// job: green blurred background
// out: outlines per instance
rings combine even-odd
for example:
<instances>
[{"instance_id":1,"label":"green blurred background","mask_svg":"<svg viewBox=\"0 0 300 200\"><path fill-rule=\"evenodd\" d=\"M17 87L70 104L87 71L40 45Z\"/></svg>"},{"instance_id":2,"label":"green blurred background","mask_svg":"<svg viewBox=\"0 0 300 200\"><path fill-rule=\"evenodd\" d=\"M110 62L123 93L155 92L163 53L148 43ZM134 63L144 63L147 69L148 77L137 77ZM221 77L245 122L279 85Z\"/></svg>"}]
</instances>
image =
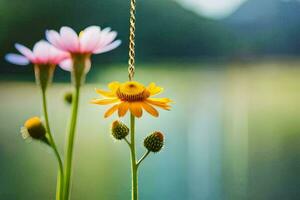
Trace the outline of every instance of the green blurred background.
<instances>
[{"instance_id":1,"label":"green blurred background","mask_svg":"<svg viewBox=\"0 0 300 200\"><path fill-rule=\"evenodd\" d=\"M143 155L142 139L154 130L162 130L166 136L166 145L161 153L149 156L140 169L140 200L153 200L296 200L300 198L300 70L300 1L294 0L137 0L137 54L136 79L146 84L153 81L166 89L163 95L176 101L171 112L162 111L159 120L147 115L137 122L138 154ZM17 42L30 46L43 37L46 29L58 29L65 24L79 31L89 25L109 26L118 31L123 42L122 46L111 52L93 57L93 67L88 75L81 99L79 120L75 150L72 196L73 200L92 199L117 200L130 199L130 173L129 152L126 144L114 141L109 134L109 125L116 116L104 120L102 116L106 108L89 104L89 100L97 96L94 92L95 87L104 88L109 81L127 81L127 69L129 1L122 0L46 0L42 1L34 0L0 0L0 90L1 94L0 117L0 200L44 200L53 199L55 194L56 162L51 150L36 142L24 142L19 133L20 127L28 117L40 115L41 99L39 91L35 84L32 67L20 67L6 63L2 57L9 52L15 52L13 44ZM49 90L49 102L51 125L62 153L70 107L63 102L64 93L70 90L69 74L58 68L55 73L54 84Z\"/></svg>"}]
</instances>

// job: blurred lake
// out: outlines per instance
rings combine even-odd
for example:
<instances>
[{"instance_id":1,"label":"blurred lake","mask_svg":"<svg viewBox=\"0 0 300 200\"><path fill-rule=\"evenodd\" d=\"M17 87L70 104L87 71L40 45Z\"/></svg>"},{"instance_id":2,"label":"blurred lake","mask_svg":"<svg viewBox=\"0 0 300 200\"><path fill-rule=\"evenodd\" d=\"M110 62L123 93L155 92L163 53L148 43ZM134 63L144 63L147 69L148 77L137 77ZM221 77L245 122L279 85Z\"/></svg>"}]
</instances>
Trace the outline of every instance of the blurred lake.
<instances>
[{"instance_id":1,"label":"blurred lake","mask_svg":"<svg viewBox=\"0 0 300 200\"><path fill-rule=\"evenodd\" d=\"M147 114L137 121L137 141L139 157L145 152L142 144L143 138L154 130L160 130L166 134L166 144L162 152L150 156L141 166L139 180L140 200L242 200L246 199L257 200L295 200L300 198L300 78L300 61L264 61L248 63L230 63L222 67L211 64L158 64L137 66L136 80L147 84L153 81L166 89L160 97L169 97L175 101L171 111L160 111L160 118L153 118ZM97 96L93 88L105 88L110 81L127 81L127 66L112 66L88 74L88 82L82 91L75 150L72 196L73 200L92 199L119 200L130 199L130 160L129 150L125 142L115 142L109 134L109 125L117 116L103 119L103 113L109 107L92 105L88 101ZM51 199L55 196L56 168L56 160L50 149L37 142L23 142L19 130L26 119L32 116L40 115L41 100L39 90L33 82L4 81L3 76L0 85L1 96L0 113L0 199L9 199L13 200L34 199L38 200ZM62 153L70 108L63 101L64 92L71 90L70 84L54 83L48 93L51 126L57 142Z\"/></svg>"}]
</instances>

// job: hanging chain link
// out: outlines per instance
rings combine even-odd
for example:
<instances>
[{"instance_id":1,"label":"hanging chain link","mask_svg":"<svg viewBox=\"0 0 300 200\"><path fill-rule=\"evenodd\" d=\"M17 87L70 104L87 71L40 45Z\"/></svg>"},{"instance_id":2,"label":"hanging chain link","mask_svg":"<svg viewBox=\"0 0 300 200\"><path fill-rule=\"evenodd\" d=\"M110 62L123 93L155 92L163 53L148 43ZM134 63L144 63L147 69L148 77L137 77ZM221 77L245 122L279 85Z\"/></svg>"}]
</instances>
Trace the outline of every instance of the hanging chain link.
<instances>
[{"instance_id":1,"label":"hanging chain link","mask_svg":"<svg viewBox=\"0 0 300 200\"><path fill-rule=\"evenodd\" d=\"M130 81L134 79L133 78L135 73L135 28L136 20L135 16L136 12L136 0L131 0L130 9L130 29L129 46L129 59L128 63L129 63L128 71L129 75L129 79Z\"/></svg>"}]
</instances>

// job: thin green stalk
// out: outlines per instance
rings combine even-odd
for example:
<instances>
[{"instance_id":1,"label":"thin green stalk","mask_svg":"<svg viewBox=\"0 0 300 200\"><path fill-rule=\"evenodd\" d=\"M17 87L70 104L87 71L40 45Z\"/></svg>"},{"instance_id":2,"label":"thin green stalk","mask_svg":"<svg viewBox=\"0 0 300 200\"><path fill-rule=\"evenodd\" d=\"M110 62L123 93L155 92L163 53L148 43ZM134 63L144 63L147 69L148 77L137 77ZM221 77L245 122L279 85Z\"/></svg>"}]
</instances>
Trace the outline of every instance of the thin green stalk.
<instances>
[{"instance_id":1,"label":"thin green stalk","mask_svg":"<svg viewBox=\"0 0 300 200\"><path fill-rule=\"evenodd\" d=\"M46 93L46 89L42 89L42 99L43 109L45 121L46 130L48 135L49 142L53 149L59 165L59 170L57 178L56 196L56 200L62 200L63 194L63 179L64 175L63 170L63 165L62 160L59 153L53 137L50 128L48 114L47 108Z\"/></svg>"},{"instance_id":2,"label":"thin green stalk","mask_svg":"<svg viewBox=\"0 0 300 200\"><path fill-rule=\"evenodd\" d=\"M143 158L139 158L141 159L137 162L137 169L139 166L142 162L150 153L150 151L148 151L141 157Z\"/></svg>"},{"instance_id":3,"label":"thin green stalk","mask_svg":"<svg viewBox=\"0 0 300 200\"><path fill-rule=\"evenodd\" d=\"M124 138L125 142L128 144L129 148L131 148L131 144L130 143L127 139L128 138Z\"/></svg>"},{"instance_id":4,"label":"thin green stalk","mask_svg":"<svg viewBox=\"0 0 300 200\"><path fill-rule=\"evenodd\" d=\"M135 119L134 115L131 114L130 121L130 126L131 134L130 138L131 140L130 144L131 158L131 163L132 181L132 200L137 200L138 198L138 180L137 167L136 158L135 141Z\"/></svg>"},{"instance_id":5,"label":"thin green stalk","mask_svg":"<svg viewBox=\"0 0 300 200\"><path fill-rule=\"evenodd\" d=\"M71 119L69 127L69 132L67 142L67 147L65 159L65 174L64 193L64 200L68 200L70 196L71 178L72 168L73 150L75 135L76 125L78 112L79 96L80 90L80 86L76 86L73 100L72 105L72 110Z\"/></svg>"}]
</instances>

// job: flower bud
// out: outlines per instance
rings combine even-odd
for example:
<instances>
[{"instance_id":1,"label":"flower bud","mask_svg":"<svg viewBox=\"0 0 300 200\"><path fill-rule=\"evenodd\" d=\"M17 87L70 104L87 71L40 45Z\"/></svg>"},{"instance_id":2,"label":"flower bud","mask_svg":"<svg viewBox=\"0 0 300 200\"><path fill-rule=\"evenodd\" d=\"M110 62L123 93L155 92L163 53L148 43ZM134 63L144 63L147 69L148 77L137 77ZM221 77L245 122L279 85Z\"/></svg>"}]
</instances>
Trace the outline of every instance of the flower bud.
<instances>
[{"instance_id":1,"label":"flower bud","mask_svg":"<svg viewBox=\"0 0 300 200\"><path fill-rule=\"evenodd\" d=\"M151 134L152 135L147 136L144 140L144 145L147 150L153 152L159 152L162 148L164 144L164 136L161 132L157 131L156 131Z\"/></svg>"},{"instance_id":2,"label":"flower bud","mask_svg":"<svg viewBox=\"0 0 300 200\"><path fill-rule=\"evenodd\" d=\"M34 138L32 139L40 140L48 144L50 144L49 143L46 137L46 130L40 118L38 117L32 117L25 122L24 127L22 127L21 131L24 138L25 139L29 137Z\"/></svg>"},{"instance_id":3,"label":"flower bud","mask_svg":"<svg viewBox=\"0 0 300 200\"><path fill-rule=\"evenodd\" d=\"M64 101L68 104L72 104L73 95L72 92L66 92L64 96Z\"/></svg>"},{"instance_id":4,"label":"flower bud","mask_svg":"<svg viewBox=\"0 0 300 200\"><path fill-rule=\"evenodd\" d=\"M125 138L129 133L129 129L125 124L118 120L115 120L112 124L111 128L111 132L113 137L118 140L121 140Z\"/></svg>"}]
</instances>

